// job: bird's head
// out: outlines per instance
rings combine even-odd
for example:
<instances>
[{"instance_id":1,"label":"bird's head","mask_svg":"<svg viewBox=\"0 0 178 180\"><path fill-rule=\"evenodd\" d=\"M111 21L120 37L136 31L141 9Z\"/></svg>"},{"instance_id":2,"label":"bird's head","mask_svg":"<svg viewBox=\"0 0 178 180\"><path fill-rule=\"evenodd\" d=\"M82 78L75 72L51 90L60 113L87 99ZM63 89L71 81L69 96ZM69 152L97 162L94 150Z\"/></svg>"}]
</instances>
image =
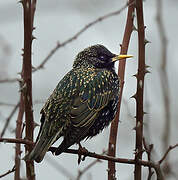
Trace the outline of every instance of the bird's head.
<instances>
[{"instance_id":1,"label":"bird's head","mask_svg":"<svg viewBox=\"0 0 178 180\"><path fill-rule=\"evenodd\" d=\"M98 44L93 46L92 46L85 49L78 54L74 62L73 66L74 68L83 66L92 65L97 68L102 68L113 69L114 67L114 63L118 60L124 59L126 58L133 57L130 55L117 55L112 53L105 47L102 45Z\"/></svg>"}]
</instances>

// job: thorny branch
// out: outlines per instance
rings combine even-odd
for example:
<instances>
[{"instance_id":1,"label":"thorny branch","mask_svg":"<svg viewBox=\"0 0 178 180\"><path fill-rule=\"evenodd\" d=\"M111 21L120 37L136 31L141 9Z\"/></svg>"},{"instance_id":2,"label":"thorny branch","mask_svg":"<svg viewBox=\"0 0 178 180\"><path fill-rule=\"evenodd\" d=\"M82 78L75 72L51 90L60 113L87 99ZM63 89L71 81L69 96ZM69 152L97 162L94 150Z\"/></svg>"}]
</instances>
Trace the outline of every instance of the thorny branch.
<instances>
[{"instance_id":1,"label":"thorny branch","mask_svg":"<svg viewBox=\"0 0 178 180\"><path fill-rule=\"evenodd\" d=\"M118 75L120 79L120 92L119 99L118 110L115 118L111 125L109 142L108 149L108 155L115 157L116 151L116 144L118 127L120 112L122 96L124 84L125 64L125 60L122 61L121 60L119 64ZM130 40L131 35L133 28L133 23L134 15L133 17L134 7L134 0L130 0L129 2L130 6L128 8L128 12L126 25L124 35L123 41L121 47L121 54L127 54L127 52ZM115 163L111 161L109 161L108 164L108 180L113 180L115 177Z\"/></svg>"},{"instance_id":2,"label":"thorny branch","mask_svg":"<svg viewBox=\"0 0 178 180\"><path fill-rule=\"evenodd\" d=\"M33 1L29 0L23 0L21 1L23 8L24 28L24 49L23 60L22 77L24 85L24 87L22 91L23 103L25 115L25 121L26 125L25 132L26 136L25 138L30 141L33 141L33 132L34 128L33 113L32 94L32 42L34 38L32 34L34 28L33 27L34 16L36 5L36 1L34 0ZM26 173L27 179L34 180L35 180L34 162L32 161L26 161ZM34 146L30 145L29 146L25 146L25 149L26 153L32 151L33 147Z\"/></svg>"},{"instance_id":3,"label":"thorny branch","mask_svg":"<svg viewBox=\"0 0 178 180\"><path fill-rule=\"evenodd\" d=\"M21 132L22 128L22 124L24 112L24 107L23 96L21 93L20 99L19 110L17 119L16 124L16 138L18 139L22 138L22 134ZM20 144L16 144L15 153L15 164L16 168L14 176L14 180L19 180L20 178L20 166L21 162L20 164L21 150L21 146Z\"/></svg>"},{"instance_id":4,"label":"thorny branch","mask_svg":"<svg viewBox=\"0 0 178 180\"><path fill-rule=\"evenodd\" d=\"M144 92L144 78L146 73L145 58L145 28L144 24L143 7L143 1L141 0L136 0L136 13L137 17L138 35L138 72L135 76L137 79L137 89L136 93L133 97L135 98L136 102L136 129L135 127L136 132L136 136L135 153L135 160L136 162L140 160L142 160L143 144L142 146L143 134L143 120L144 112L143 108ZM142 174L142 167L141 165L136 163L135 165L134 178L136 180L141 180Z\"/></svg>"},{"instance_id":5,"label":"thorny branch","mask_svg":"<svg viewBox=\"0 0 178 180\"><path fill-rule=\"evenodd\" d=\"M73 154L79 154L84 156L85 157L90 157L102 160L112 161L117 163L128 164L137 164L142 165L146 167L149 167L154 168L158 177L157 180L162 180L164 179L162 173L161 168L160 170L160 165L164 160L171 150L176 149L174 148L178 147L178 144L172 146L171 145L165 153L163 157L158 162L148 161L140 160L136 161L135 159L132 159L118 158L106 155L102 155L94 153L95 152L84 151L80 151L72 149L68 149L64 152L66 153ZM9 143L17 143L24 144L29 146L29 145L33 146L34 144L34 142L28 140L22 139L4 138L0 138L0 142ZM54 146L53 148L55 148ZM84 157L83 159L85 159Z\"/></svg>"}]
</instances>

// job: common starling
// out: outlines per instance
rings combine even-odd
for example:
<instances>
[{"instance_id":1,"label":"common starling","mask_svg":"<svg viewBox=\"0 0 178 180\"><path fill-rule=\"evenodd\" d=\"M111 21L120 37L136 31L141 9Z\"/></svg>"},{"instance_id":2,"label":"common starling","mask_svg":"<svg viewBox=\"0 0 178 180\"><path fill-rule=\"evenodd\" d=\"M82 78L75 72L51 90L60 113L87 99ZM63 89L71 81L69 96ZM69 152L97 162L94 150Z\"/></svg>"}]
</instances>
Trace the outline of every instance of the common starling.
<instances>
[{"instance_id":1,"label":"common starling","mask_svg":"<svg viewBox=\"0 0 178 180\"><path fill-rule=\"evenodd\" d=\"M99 44L87 48L80 52L76 57L73 64L73 69L67 73L64 77L58 84L51 95L48 99L41 111L41 125L39 133L36 140L36 144L31 153L27 155L27 159L34 160L38 163L42 161L46 153L53 143L55 143L61 136L64 139L55 152L55 155L59 155L73 144L77 143L86 138L91 138L101 132L113 120L117 110L119 91L119 80L114 68L115 61L133 56L123 55L116 55L112 53L104 46Z\"/></svg>"}]
</instances>

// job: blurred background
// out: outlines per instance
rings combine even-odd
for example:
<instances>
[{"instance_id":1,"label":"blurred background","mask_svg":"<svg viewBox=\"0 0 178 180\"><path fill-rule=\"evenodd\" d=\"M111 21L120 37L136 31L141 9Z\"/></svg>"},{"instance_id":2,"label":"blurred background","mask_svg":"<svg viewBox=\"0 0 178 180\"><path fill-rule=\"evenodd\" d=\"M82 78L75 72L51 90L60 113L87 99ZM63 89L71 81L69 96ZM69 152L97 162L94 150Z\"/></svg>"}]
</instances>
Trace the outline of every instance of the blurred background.
<instances>
[{"instance_id":1,"label":"blurred background","mask_svg":"<svg viewBox=\"0 0 178 180\"><path fill-rule=\"evenodd\" d=\"M178 72L178 34L178 23L177 19L178 15L178 1L174 0L163 0L163 11L162 18L166 32L167 44L166 70L168 77L168 81L164 76L160 74L162 61L162 44L156 18L156 14L160 10L156 0L146 0L144 3L144 16L146 28L146 38L150 43L146 45L146 64L150 66L149 71L152 73L145 75L145 110L148 114L144 115L144 136L148 144L154 144L153 159L158 161L165 151L166 142L164 138L168 136L169 146L178 143L178 135L177 131L178 123L177 119L178 115L178 103L177 98L178 86L177 82ZM44 0L42 1L37 1L37 6L34 24L36 28L33 34L37 39L33 41L33 67L38 66L55 46L57 41L62 42L71 37L86 25L97 18L110 12L118 10L126 4L124 0L114 0L110 1L104 0ZM33 100L43 102L48 98L59 81L72 67L73 61L78 52L91 45L98 44L102 44L115 53L119 53L123 37L127 14L127 9L120 14L107 19L91 27L75 40L64 47L60 48L45 65L45 68L33 73ZM21 4L11 0L2 0L0 3L0 80L8 78L21 78L18 74L21 70L22 61L23 35L23 13ZM135 138L135 132L133 129L135 126L135 100L130 98L136 91L136 80L133 76L137 71L137 32L133 31L128 53L134 55L134 58L127 61L125 82L118 136L117 153L117 157L126 158L134 158ZM78 175L78 171L83 169L95 159L88 158L78 166L77 161L78 156L70 154L63 154L57 157L48 153L43 162L35 165L36 175L37 179L75 179ZM10 113L19 100L19 85L16 81L15 83L0 83L0 133ZM14 144L0 144L0 175L14 166ZM101 153L108 148L109 128L106 128L101 134L89 141L85 141L81 144L92 152ZM102 161L93 166L80 178L86 180L107 179L107 161ZM171 180L178 179L178 148L170 153L168 158L171 171L166 178ZM133 179L134 170L133 165L117 164L117 177L122 180L128 180ZM11 120L4 137L14 137L14 130L16 125L17 111ZM44 103L35 103L33 108L34 110L34 119L36 123L40 124L40 115L39 113ZM164 87L167 91L168 99L170 99L170 103L164 103L164 95L161 83L161 78L165 79ZM25 165L22 160L22 176L25 177ZM146 179L147 169L143 167L143 179ZM3 178L7 180L13 179L13 173ZM166 118L166 110L170 110L170 114L169 119ZM39 128L38 126L35 130L35 138L36 138ZM169 125L164 126L167 120ZM133 24L137 25L136 20ZM79 148L75 146L72 148Z\"/></svg>"}]
</instances>

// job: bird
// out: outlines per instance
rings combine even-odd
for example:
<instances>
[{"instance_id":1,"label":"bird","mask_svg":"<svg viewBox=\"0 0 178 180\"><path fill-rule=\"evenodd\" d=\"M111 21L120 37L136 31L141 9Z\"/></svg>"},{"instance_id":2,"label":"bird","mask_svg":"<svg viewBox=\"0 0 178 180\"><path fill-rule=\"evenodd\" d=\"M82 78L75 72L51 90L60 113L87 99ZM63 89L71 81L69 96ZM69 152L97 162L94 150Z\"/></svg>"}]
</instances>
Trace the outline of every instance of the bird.
<instances>
[{"instance_id":1,"label":"bird","mask_svg":"<svg viewBox=\"0 0 178 180\"><path fill-rule=\"evenodd\" d=\"M38 163L42 161L46 153L49 149L58 139L63 138L62 142L56 149L54 153L57 156L74 144L79 144L82 140L94 137L101 132L106 127L107 127L114 118L116 113L119 100L120 87L119 86L119 78L115 71L114 65L117 60L133 57L130 55L117 55L112 53L104 46L100 44L97 44L86 48L78 54L74 60L73 67L63 78L56 87L41 110L41 124L35 145L31 152L26 156L26 160L34 160Z\"/></svg>"}]
</instances>

